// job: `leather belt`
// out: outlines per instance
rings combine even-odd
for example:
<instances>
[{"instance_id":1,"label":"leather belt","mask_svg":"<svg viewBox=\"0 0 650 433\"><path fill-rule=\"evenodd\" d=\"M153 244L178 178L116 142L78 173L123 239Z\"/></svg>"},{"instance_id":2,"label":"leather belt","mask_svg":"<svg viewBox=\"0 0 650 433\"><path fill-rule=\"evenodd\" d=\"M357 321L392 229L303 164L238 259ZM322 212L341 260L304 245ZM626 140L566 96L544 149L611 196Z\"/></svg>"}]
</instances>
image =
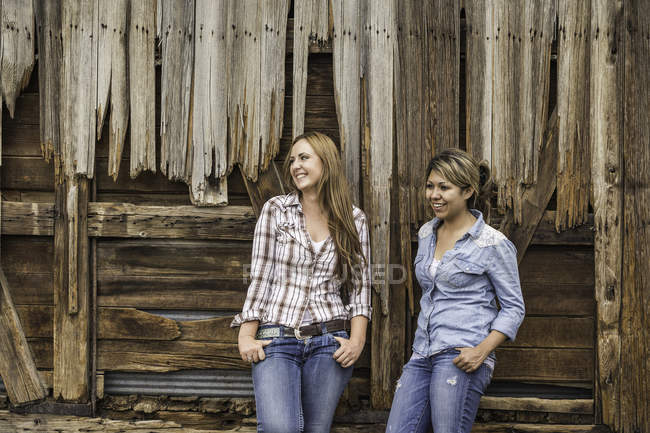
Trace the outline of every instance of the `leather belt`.
<instances>
[{"instance_id":1,"label":"leather belt","mask_svg":"<svg viewBox=\"0 0 650 433\"><path fill-rule=\"evenodd\" d=\"M292 328L281 325L266 327L258 329L256 336L256 339L266 338L289 337L294 337L300 340L329 333L343 330L350 331L350 320L338 319L325 322L316 323L300 327L301 328Z\"/></svg>"}]
</instances>

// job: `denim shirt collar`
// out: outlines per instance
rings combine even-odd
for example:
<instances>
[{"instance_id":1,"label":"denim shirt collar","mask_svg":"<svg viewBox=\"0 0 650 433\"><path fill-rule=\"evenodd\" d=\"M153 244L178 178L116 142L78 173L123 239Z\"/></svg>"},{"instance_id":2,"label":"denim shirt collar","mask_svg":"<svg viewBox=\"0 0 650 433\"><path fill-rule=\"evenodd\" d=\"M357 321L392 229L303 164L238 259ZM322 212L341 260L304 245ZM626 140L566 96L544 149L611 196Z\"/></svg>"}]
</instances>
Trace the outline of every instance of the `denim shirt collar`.
<instances>
[{"instance_id":1,"label":"denim shirt collar","mask_svg":"<svg viewBox=\"0 0 650 433\"><path fill-rule=\"evenodd\" d=\"M477 219L473 225L468 231L461 239L465 238L468 235L474 239L477 239L480 235L485 225L485 222L483 218L483 214L479 211L475 209L469 209L469 212ZM432 233L436 235L438 227L442 224L442 220L436 217L431 220L432 224Z\"/></svg>"}]
</instances>

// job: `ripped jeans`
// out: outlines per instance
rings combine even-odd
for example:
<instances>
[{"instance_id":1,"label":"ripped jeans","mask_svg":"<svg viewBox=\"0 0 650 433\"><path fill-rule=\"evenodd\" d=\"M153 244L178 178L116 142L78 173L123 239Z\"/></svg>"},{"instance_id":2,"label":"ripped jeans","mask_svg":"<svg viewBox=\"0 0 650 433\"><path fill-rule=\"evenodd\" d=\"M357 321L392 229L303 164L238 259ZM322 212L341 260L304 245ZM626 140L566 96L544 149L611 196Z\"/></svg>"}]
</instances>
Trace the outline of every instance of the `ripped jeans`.
<instances>
[{"instance_id":1,"label":"ripped jeans","mask_svg":"<svg viewBox=\"0 0 650 433\"><path fill-rule=\"evenodd\" d=\"M456 350L451 350L426 358L413 358L404 366L402 375L398 382L386 430L391 433L426 433L433 427L434 433L470 433L481 398L491 379L493 369L485 362L474 373L466 373L455 366L452 361L460 352Z\"/></svg>"}]
</instances>

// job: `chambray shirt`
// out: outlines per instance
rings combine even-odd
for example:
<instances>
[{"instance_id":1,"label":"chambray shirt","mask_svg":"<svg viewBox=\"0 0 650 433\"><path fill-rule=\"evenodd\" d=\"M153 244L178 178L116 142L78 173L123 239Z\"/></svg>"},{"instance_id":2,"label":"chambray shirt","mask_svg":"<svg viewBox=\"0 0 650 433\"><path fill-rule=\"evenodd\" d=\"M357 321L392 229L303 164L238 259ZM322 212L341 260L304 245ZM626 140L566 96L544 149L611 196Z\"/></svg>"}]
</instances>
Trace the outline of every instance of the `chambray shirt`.
<instances>
[{"instance_id":1,"label":"chambray shirt","mask_svg":"<svg viewBox=\"0 0 650 433\"><path fill-rule=\"evenodd\" d=\"M480 212L472 208L471 212L477 219L472 228L456 242L454 248L444 253L433 280L429 268L434 257L437 229L441 222L437 217L424 224L418 232L419 243L415 263L415 273L423 291L420 303L421 308L413 348L416 354L426 357L457 347L474 347L484 340L492 330L500 331L513 341L525 314L525 310L520 285L515 247L503 234L485 223ZM497 298L501 308L497 309ZM490 356L493 365L494 354Z\"/></svg>"}]
</instances>

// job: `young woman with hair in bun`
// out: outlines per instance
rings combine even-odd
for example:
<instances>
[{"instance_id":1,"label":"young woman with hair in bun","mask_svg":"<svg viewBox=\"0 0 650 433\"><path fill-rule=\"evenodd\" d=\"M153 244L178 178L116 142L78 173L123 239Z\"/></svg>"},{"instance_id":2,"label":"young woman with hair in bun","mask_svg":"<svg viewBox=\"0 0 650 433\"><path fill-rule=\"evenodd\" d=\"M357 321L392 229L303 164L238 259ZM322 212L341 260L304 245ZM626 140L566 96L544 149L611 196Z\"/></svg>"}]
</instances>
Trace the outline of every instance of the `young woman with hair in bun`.
<instances>
[{"instance_id":1,"label":"young woman with hair in bun","mask_svg":"<svg viewBox=\"0 0 650 433\"><path fill-rule=\"evenodd\" d=\"M449 149L441 152L430 161L427 170L425 195L427 203L432 207L435 217L420 228L418 236L418 249L415 261L415 273L422 290L412 357L405 366L397 385L386 431L393 433L428 432L432 427L435 433L470 433L481 398L490 382L496 361L494 350L506 340L514 340L525 313L519 278L515 247L503 234L486 224L480 211L474 208L487 201L490 193L490 171L487 162L478 163L471 155L459 149Z\"/></svg>"}]
</instances>

